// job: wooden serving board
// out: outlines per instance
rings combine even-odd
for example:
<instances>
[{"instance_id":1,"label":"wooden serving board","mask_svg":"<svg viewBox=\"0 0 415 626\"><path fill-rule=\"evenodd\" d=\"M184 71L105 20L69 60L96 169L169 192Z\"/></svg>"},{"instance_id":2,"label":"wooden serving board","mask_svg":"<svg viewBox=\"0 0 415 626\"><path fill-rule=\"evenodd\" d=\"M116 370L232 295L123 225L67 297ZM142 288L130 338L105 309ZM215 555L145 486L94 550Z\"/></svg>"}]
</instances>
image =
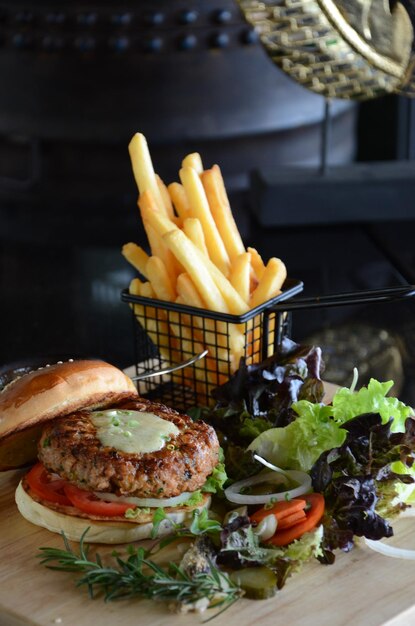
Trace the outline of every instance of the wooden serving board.
<instances>
[{"instance_id":1,"label":"wooden serving board","mask_svg":"<svg viewBox=\"0 0 415 626\"><path fill-rule=\"evenodd\" d=\"M295 626L406 626L415 624L415 562L384 557L372 551L362 543L349 554L338 554L334 565L324 566L316 562L307 564L303 570L288 580L286 586L272 599L265 601L241 600L212 622L216 626L247 626L253 623L269 626L284 624ZM21 517L14 503L14 492L22 472L8 472L0 476L0 626L7 626L89 626L94 623L103 626L113 626L120 623L124 626L173 626L197 624L208 616L171 614L166 605L139 600L114 602L106 604L100 599L91 600L84 589L76 589L74 576L70 573L50 571L40 564L36 556L40 546L63 547L60 537L31 524ZM405 518L395 523L397 537L393 541L403 547L415 547L415 519ZM99 552L110 554L114 547L101 546Z\"/></svg>"}]
</instances>

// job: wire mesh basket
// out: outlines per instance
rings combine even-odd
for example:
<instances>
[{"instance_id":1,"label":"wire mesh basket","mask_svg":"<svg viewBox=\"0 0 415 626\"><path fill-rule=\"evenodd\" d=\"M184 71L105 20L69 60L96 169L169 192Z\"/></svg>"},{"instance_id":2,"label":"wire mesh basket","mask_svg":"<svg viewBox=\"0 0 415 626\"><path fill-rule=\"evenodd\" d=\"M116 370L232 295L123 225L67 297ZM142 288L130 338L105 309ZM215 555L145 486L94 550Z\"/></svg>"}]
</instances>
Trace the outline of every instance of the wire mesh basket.
<instances>
[{"instance_id":1,"label":"wire mesh basket","mask_svg":"<svg viewBox=\"0 0 415 626\"><path fill-rule=\"evenodd\" d=\"M133 295L127 290L122 291L122 300L130 305L133 313L135 358L137 376L161 370L168 366L178 365L207 348L208 354L203 360L176 372L140 382L140 394L186 411L193 406L208 406L212 404L211 391L220 384L224 383L239 366L240 358L244 358L247 364L257 363L272 354L284 335L289 334L289 318L281 311L273 310L274 305L285 301L303 290L303 282L292 279L286 279L281 294L240 316L219 313L193 307ZM234 343L235 335L244 339L237 347Z\"/></svg>"}]
</instances>

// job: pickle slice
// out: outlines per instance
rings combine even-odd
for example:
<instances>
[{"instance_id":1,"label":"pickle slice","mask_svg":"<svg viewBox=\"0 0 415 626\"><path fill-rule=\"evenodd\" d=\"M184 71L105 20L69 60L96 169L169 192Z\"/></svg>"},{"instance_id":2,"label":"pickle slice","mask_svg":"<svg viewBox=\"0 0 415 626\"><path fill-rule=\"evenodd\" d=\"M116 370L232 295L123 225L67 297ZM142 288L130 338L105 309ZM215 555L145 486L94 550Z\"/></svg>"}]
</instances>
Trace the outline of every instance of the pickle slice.
<instances>
[{"instance_id":1,"label":"pickle slice","mask_svg":"<svg viewBox=\"0 0 415 626\"><path fill-rule=\"evenodd\" d=\"M267 567L259 567L245 568L231 573L230 576L231 580L243 590L246 598L257 600L262 600L270 598L276 594L277 588L277 578L275 573Z\"/></svg>"}]
</instances>

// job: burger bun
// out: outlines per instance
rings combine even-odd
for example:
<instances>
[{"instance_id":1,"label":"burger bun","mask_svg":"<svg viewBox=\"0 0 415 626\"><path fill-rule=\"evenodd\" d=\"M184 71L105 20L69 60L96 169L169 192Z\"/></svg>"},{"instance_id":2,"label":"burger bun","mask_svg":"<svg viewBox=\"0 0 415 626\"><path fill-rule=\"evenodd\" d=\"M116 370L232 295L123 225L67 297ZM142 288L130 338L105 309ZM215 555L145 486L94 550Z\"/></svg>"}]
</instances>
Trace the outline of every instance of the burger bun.
<instances>
[{"instance_id":1,"label":"burger bun","mask_svg":"<svg viewBox=\"0 0 415 626\"><path fill-rule=\"evenodd\" d=\"M0 394L0 471L22 467L35 461L37 456L37 446L44 424L55 418L65 416L82 409L92 410L111 406L121 401L137 397L137 391L132 381L119 369L103 361L97 360L80 360L60 363L42 368L22 376L5 387Z\"/></svg>"}]
</instances>

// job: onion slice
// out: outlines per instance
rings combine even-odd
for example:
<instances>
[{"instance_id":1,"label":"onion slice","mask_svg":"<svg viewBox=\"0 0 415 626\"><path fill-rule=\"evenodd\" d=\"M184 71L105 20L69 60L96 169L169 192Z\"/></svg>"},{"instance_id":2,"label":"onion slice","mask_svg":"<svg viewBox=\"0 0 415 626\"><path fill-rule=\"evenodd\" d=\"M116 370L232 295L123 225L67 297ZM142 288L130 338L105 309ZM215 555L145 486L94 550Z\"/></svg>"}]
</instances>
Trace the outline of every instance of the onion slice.
<instances>
[{"instance_id":1,"label":"onion slice","mask_svg":"<svg viewBox=\"0 0 415 626\"><path fill-rule=\"evenodd\" d=\"M365 538L366 545L374 551L386 556L390 557L403 559L408 560L415 560L415 550L409 549L399 548L392 546L386 544L379 540L376 541Z\"/></svg>"},{"instance_id":2,"label":"onion slice","mask_svg":"<svg viewBox=\"0 0 415 626\"><path fill-rule=\"evenodd\" d=\"M265 504L273 500L279 501L294 498L311 491L311 479L309 475L304 472L295 470L286 470L283 475L275 471L268 472L245 479L234 483L225 490L225 495L228 500L235 503L248 505ZM281 485L281 478L287 477L294 482L298 483L298 486L292 489L277 492L269 494L251 495L241 493L241 489L263 483L272 483Z\"/></svg>"},{"instance_id":3,"label":"onion slice","mask_svg":"<svg viewBox=\"0 0 415 626\"><path fill-rule=\"evenodd\" d=\"M111 493L94 492L94 495L100 499L109 502L119 502L131 504L136 507L156 508L161 507L173 507L185 503L193 494L189 492L185 492L174 497L168 498L144 498L117 496Z\"/></svg>"}]
</instances>

